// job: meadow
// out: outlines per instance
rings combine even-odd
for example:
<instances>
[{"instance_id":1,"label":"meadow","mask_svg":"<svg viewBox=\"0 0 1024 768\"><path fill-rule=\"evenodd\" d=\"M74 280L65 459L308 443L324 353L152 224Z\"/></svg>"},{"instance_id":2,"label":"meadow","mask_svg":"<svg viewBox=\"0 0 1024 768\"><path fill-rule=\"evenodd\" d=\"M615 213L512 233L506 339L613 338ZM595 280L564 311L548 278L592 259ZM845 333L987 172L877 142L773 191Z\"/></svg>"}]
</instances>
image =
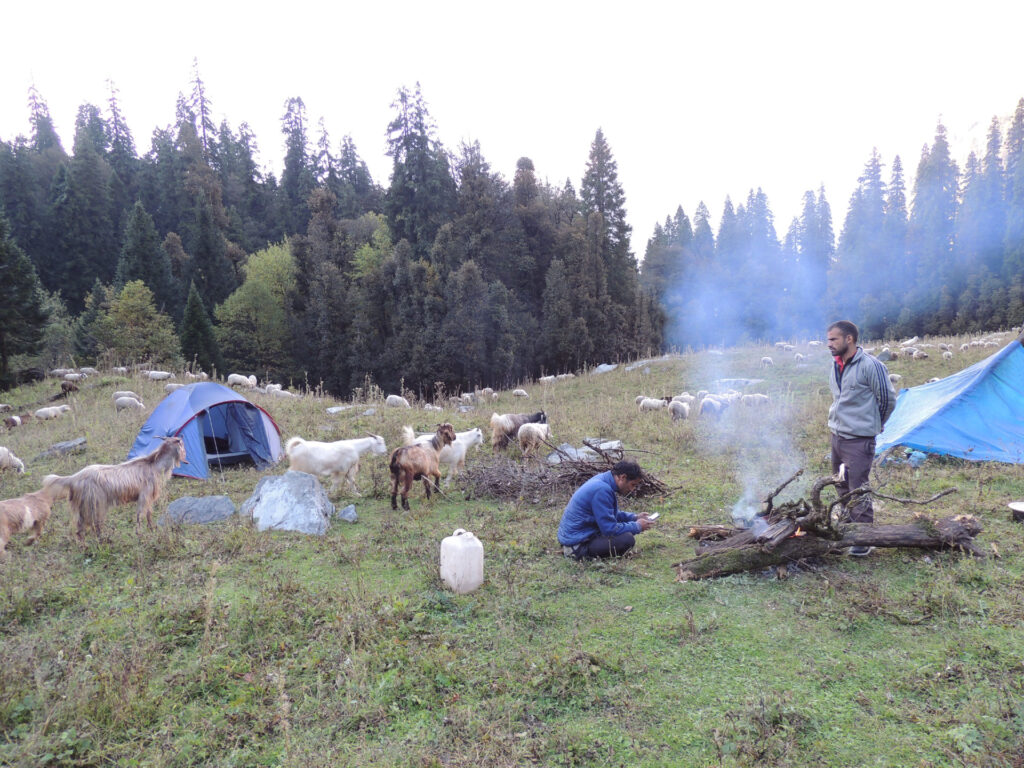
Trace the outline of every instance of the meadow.
<instances>
[{"instance_id":1,"label":"meadow","mask_svg":"<svg viewBox=\"0 0 1024 768\"><path fill-rule=\"evenodd\" d=\"M554 533L569 492L556 488L543 498L469 499L457 488L426 503L420 483L410 497L412 512L390 510L386 458L365 456L358 479L363 498L335 495L336 505L356 504L358 524L336 522L324 537L258 532L241 517L208 526L170 526L135 533L133 507L112 510L104 539L75 544L63 501L36 546L16 535L0 565L0 762L12 766L824 766L1024 766L1024 526L1011 522L1007 502L1024 498L1024 467L930 457L919 469L901 463L878 470L877 481L892 495L922 498L951 485L960 490L927 507L933 517L969 512L982 518L985 559L911 549L879 550L866 559L835 555L791 568L786 579L771 571L697 582L677 582L671 564L692 554L689 525L730 522L730 509L745 495L764 494L801 466L807 471L790 498L828 471L828 354L802 344L803 362L772 347L752 346L655 359L644 365L540 386L527 382L529 402L502 393L493 411L546 410L557 442L603 437L621 439L637 461L674 491L663 498L622 501L623 507L660 511L657 527L639 537L635 554L613 562L579 564L563 558ZM65 418L0 433L0 441L27 462L28 474L0 473L0 499L37 489L46 473L68 474L89 463L122 461L143 421L163 394L162 384L111 376L88 379ZM429 431L440 413L361 406L329 416L330 397L282 400L251 394L277 421L283 435L328 440L380 433L394 449L404 423ZM747 390L771 395L767 409L737 409L721 421L693 418L672 424L665 412L638 414L633 398L709 389L722 378L762 379ZM438 575L438 542L459 526L475 532L485 546L485 583L478 591L460 597L445 589ZM287 461L264 472L245 467L218 472L207 483L173 478L155 513L177 497L225 494L241 505L264 474L285 472ZM954 372L997 350L972 348L952 359L898 360L888 364L907 387ZM0 395L17 408L42 400L59 388L51 379ZM110 392L135 387L149 405L145 413L114 413ZM50 459L34 458L56 441L87 436L87 453ZM445 412L457 430L487 426L491 404L470 413ZM903 522L918 510L885 501L875 503L878 523ZM492 460L487 446L470 454L468 466ZM775 367L759 368L764 354L774 356Z\"/></svg>"}]
</instances>

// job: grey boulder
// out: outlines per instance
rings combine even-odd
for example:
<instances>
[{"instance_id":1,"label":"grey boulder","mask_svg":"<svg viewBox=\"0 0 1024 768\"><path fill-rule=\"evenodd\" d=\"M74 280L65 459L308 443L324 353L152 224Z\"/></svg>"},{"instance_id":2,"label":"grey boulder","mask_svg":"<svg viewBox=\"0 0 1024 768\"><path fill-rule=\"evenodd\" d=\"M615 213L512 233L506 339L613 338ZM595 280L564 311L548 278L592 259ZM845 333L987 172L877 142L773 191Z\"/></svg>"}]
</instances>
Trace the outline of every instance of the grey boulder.
<instances>
[{"instance_id":1,"label":"grey boulder","mask_svg":"<svg viewBox=\"0 0 1024 768\"><path fill-rule=\"evenodd\" d=\"M236 512L235 505L228 496L216 495L217 496L196 497L186 496L175 500L168 505L166 512L157 523L162 526L170 524L206 524L226 519L233 516Z\"/></svg>"},{"instance_id":2,"label":"grey boulder","mask_svg":"<svg viewBox=\"0 0 1024 768\"><path fill-rule=\"evenodd\" d=\"M260 480L251 497L240 507L240 513L251 517L259 530L289 530L315 535L323 535L329 529L331 518L336 515L336 510L318 479L310 474L290 470L283 475L267 476ZM353 523L359 520L353 509L351 517L343 517Z\"/></svg>"}]
</instances>

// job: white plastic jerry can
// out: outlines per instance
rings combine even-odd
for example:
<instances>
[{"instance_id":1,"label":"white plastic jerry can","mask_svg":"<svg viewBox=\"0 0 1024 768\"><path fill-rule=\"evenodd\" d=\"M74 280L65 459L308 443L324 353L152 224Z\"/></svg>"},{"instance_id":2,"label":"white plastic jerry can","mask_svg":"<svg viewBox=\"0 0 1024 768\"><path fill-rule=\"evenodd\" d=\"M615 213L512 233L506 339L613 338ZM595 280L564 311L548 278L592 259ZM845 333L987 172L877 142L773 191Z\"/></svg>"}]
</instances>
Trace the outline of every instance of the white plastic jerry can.
<instances>
[{"instance_id":1,"label":"white plastic jerry can","mask_svg":"<svg viewBox=\"0 0 1024 768\"><path fill-rule=\"evenodd\" d=\"M483 583L483 563L484 555L482 543L476 538L474 534L463 529L456 529L452 535L443 539L440 546L440 577L456 593L465 594L475 590Z\"/></svg>"}]
</instances>

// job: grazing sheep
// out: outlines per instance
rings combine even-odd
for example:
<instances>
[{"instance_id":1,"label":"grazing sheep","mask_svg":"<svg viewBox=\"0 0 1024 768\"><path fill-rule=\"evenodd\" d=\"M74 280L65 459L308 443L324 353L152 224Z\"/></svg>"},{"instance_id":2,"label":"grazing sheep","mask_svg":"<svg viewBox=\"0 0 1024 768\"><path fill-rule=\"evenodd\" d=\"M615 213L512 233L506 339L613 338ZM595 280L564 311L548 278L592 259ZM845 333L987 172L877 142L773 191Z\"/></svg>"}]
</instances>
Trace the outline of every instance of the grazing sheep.
<instances>
[{"instance_id":1,"label":"grazing sheep","mask_svg":"<svg viewBox=\"0 0 1024 768\"><path fill-rule=\"evenodd\" d=\"M479 395L483 398L493 399L495 393L493 388L487 387L480 390Z\"/></svg>"},{"instance_id":2,"label":"grazing sheep","mask_svg":"<svg viewBox=\"0 0 1024 768\"><path fill-rule=\"evenodd\" d=\"M391 394L385 400L385 405L389 407L394 407L409 408L411 407L408 401L403 396Z\"/></svg>"},{"instance_id":3,"label":"grazing sheep","mask_svg":"<svg viewBox=\"0 0 1024 768\"><path fill-rule=\"evenodd\" d=\"M300 396L287 390L279 389L272 390L268 390L268 394L275 397L287 399L292 398L297 398Z\"/></svg>"},{"instance_id":4,"label":"grazing sheep","mask_svg":"<svg viewBox=\"0 0 1024 768\"><path fill-rule=\"evenodd\" d=\"M175 373L164 371L150 370L147 375L150 381L162 381L176 378Z\"/></svg>"},{"instance_id":5,"label":"grazing sheep","mask_svg":"<svg viewBox=\"0 0 1024 768\"><path fill-rule=\"evenodd\" d=\"M22 421L21 417L16 415L12 415L4 418L3 422L5 427L9 430L11 430L22 425Z\"/></svg>"},{"instance_id":6,"label":"grazing sheep","mask_svg":"<svg viewBox=\"0 0 1024 768\"><path fill-rule=\"evenodd\" d=\"M265 387L266 392L270 393L274 391L281 391L283 388L281 384L275 383L268 383Z\"/></svg>"},{"instance_id":7,"label":"grazing sheep","mask_svg":"<svg viewBox=\"0 0 1024 768\"><path fill-rule=\"evenodd\" d=\"M77 382L85 380L87 378L87 374L83 373L68 373L63 376L64 381L69 382Z\"/></svg>"},{"instance_id":8,"label":"grazing sheep","mask_svg":"<svg viewBox=\"0 0 1024 768\"><path fill-rule=\"evenodd\" d=\"M69 368L56 368L48 372L50 376L58 377L62 377L69 373L74 373L74 370Z\"/></svg>"},{"instance_id":9,"label":"grazing sheep","mask_svg":"<svg viewBox=\"0 0 1024 768\"><path fill-rule=\"evenodd\" d=\"M123 410L144 410L145 408L144 404L139 400L133 397L121 397L116 399L114 403L117 414Z\"/></svg>"},{"instance_id":10,"label":"grazing sheep","mask_svg":"<svg viewBox=\"0 0 1024 768\"><path fill-rule=\"evenodd\" d=\"M815 347L821 346L822 342L818 340L808 341L808 346Z\"/></svg>"},{"instance_id":11,"label":"grazing sheep","mask_svg":"<svg viewBox=\"0 0 1024 768\"><path fill-rule=\"evenodd\" d=\"M570 372L568 373L558 374L556 377L557 380L565 380L575 378L575 374Z\"/></svg>"},{"instance_id":12,"label":"grazing sheep","mask_svg":"<svg viewBox=\"0 0 1024 768\"><path fill-rule=\"evenodd\" d=\"M775 366L772 358L768 356L765 356L760 359L760 367L765 368Z\"/></svg>"},{"instance_id":13,"label":"grazing sheep","mask_svg":"<svg viewBox=\"0 0 1024 768\"><path fill-rule=\"evenodd\" d=\"M113 373L120 375L127 375L128 371L127 367L121 366L117 367L114 367L111 369Z\"/></svg>"},{"instance_id":14,"label":"grazing sheep","mask_svg":"<svg viewBox=\"0 0 1024 768\"><path fill-rule=\"evenodd\" d=\"M529 399L530 397L529 393L523 389L514 389L511 394L515 397L525 398Z\"/></svg>"},{"instance_id":15,"label":"grazing sheep","mask_svg":"<svg viewBox=\"0 0 1024 768\"><path fill-rule=\"evenodd\" d=\"M423 409L427 411L439 412L444 411L442 407L431 404L424 404Z\"/></svg>"},{"instance_id":16,"label":"grazing sheep","mask_svg":"<svg viewBox=\"0 0 1024 768\"><path fill-rule=\"evenodd\" d=\"M0 470L7 469L15 469L18 474L22 474L26 471L23 461L16 456L6 447L0 446Z\"/></svg>"},{"instance_id":17,"label":"grazing sheep","mask_svg":"<svg viewBox=\"0 0 1024 768\"><path fill-rule=\"evenodd\" d=\"M970 347L970 343L962 343L960 347L960 352L965 352L969 351Z\"/></svg>"},{"instance_id":18,"label":"grazing sheep","mask_svg":"<svg viewBox=\"0 0 1024 768\"><path fill-rule=\"evenodd\" d=\"M460 401L465 404L475 404L477 400L475 393L466 392L468 393L462 393L459 397Z\"/></svg>"},{"instance_id":19,"label":"grazing sheep","mask_svg":"<svg viewBox=\"0 0 1024 768\"><path fill-rule=\"evenodd\" d=\"M915 336L900 343L900 346L904 347L912 345L918 341L919 337L915 335Z\"/></svg>"},{"instance_id":20,"label":"grazing sheep","mask_svg":"<svg viewBox=\"0 0 1024 768\"><path fill-rule=\"evenodd\" d=\"M481 428L474 428L467 431L456 433L456 440L442 449L439 456L439 462L449 467L444 486L449 486L452 480L464 467L466 455L469 449L475 445L482 445L484 438ZM402 426L403 445L411 445L421 443L428 443L434 437L434 433L416 435L411 426Z\"/></svg>"},{"instance_id":21,"label":"grazing sheep","mask_svg":"<svg viewBox=\"0 0 1024 768\"><path fill-rule=\"evenodd\" d=\"M683 420L688 419L690 411L690 404L686 402L674 400L669 405L669 411L671 415L672 421Z\"/></svg>"},{"instance_id":22,"label":"grazing sheep","mask_svg":"<svg viewBox=\"0 0 1024 768\"><path fill-rule=\"evenodd\" d=\"M640 413L654 411L663 409L668 405L664 399L644 397L638 404L638 409Z\"/></svg>"},{"instance_id":23,"label":"grazing sheep","mask_svg":"<svg viewBox=\"0 0 1024 768\"><path fill-rule=\"evenodd\" d=\"M552 383L556 381L556 377L553 375L549 375L547 376L543 376L538 379L538 382L542 384L548 384Z\"/></svg>"},{"instance_id":24,"label":"grazing sheep","mask_svg":"<svg viewBox=\"0 0 1024 768\"><path fill-rule=\"evenodd\" d=\"M720 417L728 407L728 403L713 396L706 396L700 403L698 411L700 416Z\"/></svg>"},{"instance_id":25,"label":"grazing sheep","mask_svg":"<svg viewBox=\"0 0 1024 768\"><path fill-rule=\"evenodd\" d=\"M950 351L953 347L949 344L943 343L939 343L938 346L939 349L945 351Z\"/></svg>"},{"instance_id":26,"label":"grazing sheep","mask_svg":"<svg viewBox=\"0 0 1024 768\"><path fill-rule=\"evenodd\" d=\"M0 501L0 557L5 555L7 544L15 533L32 531L25 544L32 545L39 537L50 515L52 506L58 494L44 487L43 489L12 499Z\"/></svg>"},{"instance_id":27,"label":"grazing sheep","mask_svg":"<svg viewBox=\"0 0 1024 768\"><path fill-rule=\"evenodd\" d=\"M454 427L449 423L442 423L438 428L434 436L426 443L401 446L392 453L389 465L392 478L391 508L397 510L397 497L401 483L402 508L409 511L408 495L414 481L423 478L427 500L431 499L431 485L440 492L440 479L439 456L443 448L455 441Z\"/></svg>"},{"instance_id":28,"label":"grazing sheep","mask_svg":"<svg viewBox=\"0 0 1024 768\"><path fill-rule=\"evenodd\" d=\"M359 468L360 455L368 451L377 455L384 455L388 451L383 437L371 434L366 437L328 442L308 441L295 436L286 443L285 452L289 459L290 469L315 475L330 475L333 481L329 489L333 492L343 479L355 496L360 495L355 484L355 478Z\"/></svg>"},{"instance_id":29,"label":"grazing sheep","mask_svg":"<svg viewBox=\"0 0 1024 768\"><path fill-rule=\"evenodd\" d=\"M944 360L952 360L953 356L952 352L948 350L944 351L943 350L942 356Z\"/></svg>"},{"instance_id":30,"label":"grazing sheep","mask_svg":"<svg viewBox=\"0 0 1024 768\"><path fill-rule=\"evenodd\" d=\"M72 392L79 392L79 387L74 382L70 381L61 381L61 390L62 394L66 395Z\"/></svg>"},{"instance_id":31,"label":"grazing sheep","mask_svg":"<svg viewBox=\"0 0 1024 768\"><path fill-rule=\"evenodd\" d=\"M173 382L169 382L164 386L165 392L170 393L174 391L188 385Z\"/></svg>"},{"instance_id":32,"label":"grazing sheep","mask_svg":"<svg viewBox=\"0 0 1024 768\"><path fill-rule=\"evenodd\" d=\"M550 434L550 425L546 423L525 423L519 429L517 435L518 441L524 457L528 457L548 439Z\"/></svg>"},{"instance_id":33,"label":"grazing sheep","mask_svg":"<svg viewBox=\"0 0 1024 768\"><path fill-rule=\"evenodd\" d=\"M112 396L112 398L115 402L118 398L125 397L130 397L135 399L141 402L142 398L133 391L115 391Z\"/></svg>"},{"instance_id":34,"label":"grazing sheep","mask_svg":"<svg viewBox=\"0 0 1024 768\"><path fill-rule=\"evenodd\" d=\"M914 359L926 359L929 357L928 353L921 350L915 350L911 357Z\"/></svg>"},{"instance_id":35,"label":"grazing sheep","mask_svg":"<svg viewBox=\"0 0 1024 768\"><path fill-rule=\"evenodd\" d=\"M895 386L899 384L903 377L901 375L893 373L889 373L888 377L891 383Z\"/></svg>"},{"instance_id":36,"label":"grazing sheep","mask_svg":"<svg viewBox=\"0 0 1024 768\"><path fill-rule=\"evenodd\" d=\"M646 399L646 395L638 395L635 399L635 404L638 405L645 399Z\"/></svg>"},{"instance_id":37,"label":"grazing sheep","mask_svg":"<svg viewBox=\"0 0 1024 768\"><path fill-rule=\"evenodd\" d=\"M186 371L184 375L187 378L191 380L208 380L209 376L205 372L201 371L194 372Z\"/></svg>"},{"instance_id":38,"label":"grazing sheep","mask_svg":"<svg viewBox=\"0 0 1024 768\"><path fill-rule=\"evenodd\" d=\"M771 402L769 396L765 394L755 393L752 394L742 395L739 399L740 404L747 407L764 406L768 405Z\"/></svg>"},{"instance_id":39,"label":"grazing sheep","mask_svg":"<svg viewBox=\"0 0 1024 768\"><path fill-rule=\"evenodd\" d=\"M43 420L48 420L60 418L65 412L70 411L70 406L66 405L53 406L41 408L35 411L34 416L36 419Z\"/></svg>"},{"instance_id":40,"label":"grazing sheep","mask_svg":"<svg viewBox=\"0 0 1024 768\"><path fill-rule=\"evenodd\" d=\"M794 359L799 362L799 361L803 361L805 359L805 355L801 353L797 352L794 355Z\"/></svg>"},{"instance_id":41,"label":"grazing sheep","mask_svg":"<svg viewBox=\"0 0 1024 768\"><path fill-rule=\"evenodd\" d=\"M257 383L255 376L246 376L233 373L228 375L227 382L228 386L237 386L249 389L255 388Z\"/></svg>"},{"instance_id":42,"label":"grazing sheep","mask_svg":"<svg viewBox=\"0 0 1024 768\"><path fill-rule=\"evenodd\" d=\"M99 375L99 371L96 368L83 366L79 368L80 372L89 376L94 376Z\"/></svg>"},{"instance_id":43,"label":"grazing sheep","mask_svg":"<svg viewBox=\"0 0 1024 768\"><path fill-rule=\"evenodd\" d=\"M2 413L9 412L13 410L12 406L8 404L0 404L0 413Z\"/></svg>"},{"instance_id":44,"label":"grazing sheep","mask_svg":"<svg viewBox=\"0 0 1024 768\"><path fill-rule=\"evenodd\" d=\"M547 423L547 418L544 410L531 414L502 414L492 413L490 424L492 431L491 445L493 450L505 448L516 436L520 427L526 423Z\"/></svg>"},{"instance_id":45,"label":"grazing sheep","mask_svg":"<svg viewBox=\"0 0 1024 768\"><path fill-rule=\"evenodd\" d=\"M697 400L697 398L687 392L685 392L672 398L672 402L679 402L684 403L692 407Z\"/></svg>"},{"instance_id":46,"label":"grazing sheep","mask_svg":"<svg viewBox=\"0 0 1024 768\"><path fill-rule=\"evenodd\" d=\"M43 489L54 494L54 498L68 498L74 527L79 540L83 539L86 528L91 527L96 535L100 535L107 511L111 506L136 502L136 530L141 530L141 521L144 513L148 526L152 529L152 506L162 491L173 470L186 461L186 451L182 437L164 437L161 445L150 454L115 465L90 465L70 476L49 475L44 478Z\"/></svg>"},{"instance_id":47,"label":"grazing sheep","mask_svg":"<svg viewBox=\"0 0 1024 768\"><path fill-rule=\"evenodd\" d=\"M787 343L783 345L783 351L788 352L793 352L796 348L792 345Z\"/></svg>"}]
</instances>

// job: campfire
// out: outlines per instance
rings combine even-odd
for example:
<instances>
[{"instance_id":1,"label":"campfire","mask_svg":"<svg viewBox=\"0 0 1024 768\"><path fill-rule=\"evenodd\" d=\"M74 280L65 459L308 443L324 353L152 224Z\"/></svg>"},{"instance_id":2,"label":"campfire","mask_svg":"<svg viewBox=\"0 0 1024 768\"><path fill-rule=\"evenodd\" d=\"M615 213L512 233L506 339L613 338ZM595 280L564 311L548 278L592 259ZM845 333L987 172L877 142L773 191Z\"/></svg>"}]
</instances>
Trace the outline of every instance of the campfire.
<instances>
[{"instance_id":1,"label":"campfire","mask_svg":"<svg viewBox=\"0 0 1024 768\"><path fill-rule=\"evenodd\" d=\"M747 501L739 501L733 511L735 526L715 525L691 527L689 537L697 540L697 557L674 564L678 580L699 579L787 564L854 546L886 547L955 548L980 557L985 556L972 540L981 530L980 521L967 514L934 521L919 515L907 525L878 525L840 522L834 511L861 496L870 495L904 504L927 504L958 490L951 487L925 500L904 499L882 494L866 486L849 492L827 505L820 499L823 490L840 482L838 477L821 477L812 485L809 502L804 499L775 506L774 500L785 488L803 474L802 469L765 497L758 509Z\"/></svg>"}]
</instances>

